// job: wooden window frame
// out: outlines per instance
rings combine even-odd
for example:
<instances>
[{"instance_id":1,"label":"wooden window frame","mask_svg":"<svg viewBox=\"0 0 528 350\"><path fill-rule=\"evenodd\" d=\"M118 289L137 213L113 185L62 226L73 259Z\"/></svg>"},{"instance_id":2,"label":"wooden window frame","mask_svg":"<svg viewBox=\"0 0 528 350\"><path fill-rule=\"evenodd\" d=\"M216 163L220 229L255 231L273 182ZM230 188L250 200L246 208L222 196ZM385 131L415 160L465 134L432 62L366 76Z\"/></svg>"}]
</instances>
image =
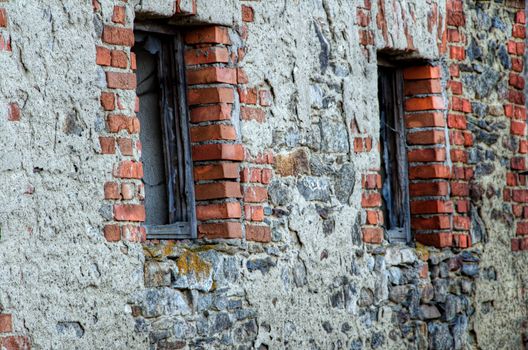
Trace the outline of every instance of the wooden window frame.
<instances>
[{"instance_id":1,"label":"wooden window frame","mask_svg":"<svg viewBox=\"0 0 528 350\"><path fill-rule=\"evenodd\" d=\"M380 106L380 141L382 184L382 194L385 228L387 239L390 243L410 243L412 239L411 229L407 151L406 134L404 119L404 97L403 86L404 82L402 69L381 61L378 67L378 94Z\"/></svg>"},{"instance_id":2,"label":"wooden window frame","mask_svg":"<svg viewBox=\"0 0 528 350\"><path fill-rule=\"evenodd\" d=\"M158 77L160 85L160 105L164 155L165 171L166 176L169 225L144 225L147 235L147 239L168 240L197 239L196 203L194 189L193 167L190 134L189 111L187 101L187 87L185 69L184 53L185 49L181 31L167 26L136 24L135 33L153 36L160 40L161 46L158 56Z\"/></svg>"}]
</instances>

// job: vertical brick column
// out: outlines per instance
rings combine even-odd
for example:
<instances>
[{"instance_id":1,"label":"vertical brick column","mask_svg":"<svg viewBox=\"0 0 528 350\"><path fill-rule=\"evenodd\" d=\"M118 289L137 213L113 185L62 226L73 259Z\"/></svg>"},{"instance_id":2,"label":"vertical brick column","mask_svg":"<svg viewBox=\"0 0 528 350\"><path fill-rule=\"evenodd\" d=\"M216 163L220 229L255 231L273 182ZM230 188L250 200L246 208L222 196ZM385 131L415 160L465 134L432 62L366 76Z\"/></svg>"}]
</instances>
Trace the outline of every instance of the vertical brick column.
<instances>
[{"instance_id":1,"label":"vertical brick column","mask_svg":"<svg viewBox=\"0 0 528 350\"><path fill-rule=\"evenodd\" d=\"M428 245L440 247L451 246L453 241L452 228L452 222L453 204L450 198L449 185L448 181L451 177L451 169L447 160L445 112L446 108L442 94L441 73L440 66L428 66L411 67L404 70L405 122L407 133L409 172L409 178L411 225L416 241Z\"/></svg>"},{"instance_id":2,"label":"vertical brick column","mask_svg":"<svg viewBox=\"0 0 528 350\"><path fill-rule=\"evenodd\" d=\"M244 151L233 119L238 77L237 70L230 53L231 41L226 27L212 26L189 31L185 36L186 50L185 58L187 67L188 101L190 109L192 153L193 153L195 186L197 203L197 217L200 222L198 228L199 236L203 238L242 238L242 212L240 178L240 164L244 159Z\"/></svg>"},{"instance_id":3,"label":"vertical brick column","mask_svg":"<svg viewBox=\"0 0 528 350\"><path fill-rule=\"evenodd\" d=\"M528 169L526 162L526 155L528 152L528 142L526 139L526 122L524 64L525 45L526 33L526 19L524 10L518 10L515 15L514 22L512 29L512 37L507 45L511 60L511 71L509 75L509 83L508 100L504 105L504 110L505 114L510 120L510 133L512 140L512 144L516 145L517 149L510 161L510 168L506 176L506 187L504 191L504 200L511 203L512 207L512 211L516 219L514 226L516 237L511 239L511 247L513 251L528 250L528 191L526 188L528 175L525 174Z\"/></svg>"},{"instance_id":4,"label":"vertical brick column","mask_svg":"<svg viewBox=\"0 0 528 350\"><path fill-rule=\"evenodd\" d=\"M112 217L104 227L104 234L107 240L113 242L121 240L136 241L144 241L146 232L139 226L145 219L145 210L142 203L143 197L143 186L141 180L143 176L143 169L140 160L139 121L135 114L139 107L136 99L130 93L136 90L135 58L130 48L134 45L133 18L127 18L124 6L115 6L112 13L107 18L103 18L104 26L102 36L96 47L96 62L104 70L106 78L106 87L102 90L100 99L101 107L105 116L106 126L100 137L100 153L107 157L111 157L115 162L111 173L113 178L104 184L104 194L107 204L106 208L111 208ZM94 10L98 16L102 16L100 6L94 1Z\"/></svg>"},{"instance_id":5,"label":"vertical brick column","mask_svg":"<svg viewBox=\"0 0 528 350\"><path fill-rule=\"evenodd\" d=\"M379 173L379 169L371 169L370 172L362 176L362 190L363 188L361 205L363 209L362 230L362 238L365 243L379 244L383 241L384 235L384 228L383 230L384 219L383 212L381 208L382 204L382 197L381 193L382 185L382 178Z\"/></svg>"},{"instance_id":6,"label":"vertical brick column","mask_svg":"<svg viewBox=\"0 0 528 350\"><path fill-rule=\"evenodd\" d=\"M467 128L467 115L472 112L472 106L470 100L464 97L463 83L461 79L459 65L466 60L466 53L465 49L467 42L464 31L465 21L465 15L463 9L463 4L461 0L448 0L447 5L447 37L450 63L449 70L448 90L449 102L448 122L450 141L450 155L453 166L453 176L450 182L451 196L455 205L454 210L453 222L454 238L454 246L465 248L471 245L469 231L471 227L469 191L469 182L473 176L473 166L468 165L468 153L466 149L473 146L473 135Z\"/></svg>"}]
</instances>

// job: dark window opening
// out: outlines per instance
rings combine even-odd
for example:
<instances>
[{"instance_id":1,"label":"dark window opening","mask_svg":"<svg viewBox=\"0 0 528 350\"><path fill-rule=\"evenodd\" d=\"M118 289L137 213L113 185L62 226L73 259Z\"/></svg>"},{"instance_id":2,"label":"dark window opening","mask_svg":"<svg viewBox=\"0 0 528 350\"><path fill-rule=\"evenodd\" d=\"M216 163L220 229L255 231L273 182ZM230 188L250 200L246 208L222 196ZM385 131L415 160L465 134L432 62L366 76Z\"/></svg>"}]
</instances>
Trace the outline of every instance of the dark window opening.
<instances>
[{"instance_id":1,"label":"dark window opening","mask_svg":"<svg viewBox=\"0 0 528 350\"><path fill-rule=\"evenodd\" d=\"M136 30L136 42L133 50L136 54L137 66L137 94L139 101L140 138L142 145L142 160L144 168L144 177L146 220L147 239L180 239L196 237L196 225L194 193L188 111L186 97L185 69L183 56L184 48L180 34L176 32L170 35Z\"/></svg>"},{"instance_id":2,"label":"dark window opening","mask_svg":"<svg viewBox=\"0 0 528 350\"><path fill-rule=\"evenodd\" d=\"M404 100L403 87L403 74L401 70L393 67L379 66L378 96L380 107L380 143L382 186L383 210L385 227L388 241L392 243L397 242L409 243L411 239L407 159L403 104Z\"/></svg>"}]
</instances>

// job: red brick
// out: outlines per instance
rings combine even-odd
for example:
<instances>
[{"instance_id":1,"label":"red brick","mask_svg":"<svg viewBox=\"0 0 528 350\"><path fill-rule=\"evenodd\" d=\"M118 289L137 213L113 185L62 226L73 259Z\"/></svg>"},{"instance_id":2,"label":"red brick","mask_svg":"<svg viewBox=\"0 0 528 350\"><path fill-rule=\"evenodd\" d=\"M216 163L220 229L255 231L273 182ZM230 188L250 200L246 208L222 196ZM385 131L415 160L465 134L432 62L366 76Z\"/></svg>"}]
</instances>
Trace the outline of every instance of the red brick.
<instances>
[{"instance_id":1,"label":"red brick","mask_svg":"<svg viewBox=\"0 0 528 350\"><path fill-rule=\"evenodd\" d=\"M370 13L367 11L366 11L359 8L357 10L356 16L357 14L356 20L356 24L361 27L368 27L368 26L370 23Z\"/></svg>"},{"instance_id":2,"label":"red brick","mask_svg":"<svg viewBox=\"0 0 528 350\"><path fill-rule=\"evenodd\" d=\"M110 72L106 72L107 86L112 89L135 90L137 82L136 81L136 77L135 73L130 73Z\"/></svg>"},{"instance_id":3,"label":"red brick","mask_svg":"<svg viewBox=\"0 0 528 350\"><path fill-rule=\"evenodd\" d=\"M130 67L132 70L136 70L137 68L137 61L136 54L133 52L131 52L130 55Z\"/></svg>"},{"instance_id":4,"label":"red brick","mask_svg":"<svg viewBox=\"0 0 528 350\"><path fill-rule=\"evenodd\" d=\"M456 46L450 46L449 48L450 54L450 58L454 60L458 60L462 61L465 60L465 49L464 47Z\"/></svg>"},{"instance_id":5,"label":"red brick","mask_svg":"<svg viewBox=\"0 0 528 350\"><path fill-rule=\"evenodd\" d=\"M259 101L260 105L265 107L270 106L271 106L272 102L272 96L271 91L267 90L259 90Z\"/></svg>"},{"instance_id":6,"label":"red brick","mask_svg":"<svg viewBox=\"0 0 528 350\"><path fill-rule=\"evenodd\" d=\"M240 112L241 112L240 116L241 120L250 121L248 120L253 120L259 123L260 123L264 122L266 117L265 112L264 110L257 108L242 106Z\"/></svg>"},{"instance_id":7,"label":"red brick","mask_svg":"<svg viewBox=\"0 0 528 350\"><path fill-rule=\"evenodd\" d=\"M143 178L143 167L141 162L132 161L126 160L127 161L122 161L116 165L113 174L114 177L119 178L140 179Z\"/></svg>"},{"instance_id":8,"label":"red brick","mask_svg":"<svg viewBox=\"0 0 528 350\"><path fill-rule=\"evenodd\" d=\"M106 182L104 185L104 193L105 199L114 200L122 199L121 198L119 187L119 184L118 184L114 182Z\"/></svg>"},{"instance_id":9,"label":"red brick","mask_svg":"<svg viewBox=\"0 0 528 350\"><path fill-rule=\"evenodd\" d=\"M404 85L404 92L406 96L424 94L433 94L442 92L442 86L440 80L436 79L431 79L427 80L406 81Z\"/></svg>"},{"instance_id":10,"label":"red brick","mask_svg":"<svg viewBox=\"0 0 528 350\"><path fill-rule=\"evenodd\" d=\"M407 80L436 79L441 78L441 71L439 66L418 66L416 67L412 67L404 69L404 79Z\"/></svg>"},{"instance_id":11,"label":"red brick","mask_svg":"<svg viewBox=\"0 0 528 350\"><path fill-rule=\"evenodd\" d=\"M449 215L441 215L439 216L433 216L425 218L421 217L413 217L411 220L411 228L414 230L434 230L451 229L451 223Z\"/></svg>"},{"instance_id":12,"label":"red brick","mask_svg":"<svg viewBox=\"0 0 528 350\"><path fill-rule=\"evenodd\" d=\"M224 44L228 45L231 43L229 38L228 31L226 27L214 26L207 26L209 27L194 28L184 35L184 39L186 44Z\"/></svg>"},{"instance_id":13,"label":"red brick","mask_svg":"<svg viewBox=\"0 0 528 350\"><path fill-rule=\"evenodd\" d=\"M208 121L212 121L229 120L231 117L232 108L230 104L220 104L216 105L191 108L190 112L191 122L198 123Z\"/></svg>"},{"instance_id":14,"label":"red brick","mask_svg":"<svg viewBox=\"0 0 528 350\"><path fill-rule=\"evenodd\" d=\"M237 68L237 80L238 84L248 84L249 80L248 77L243 68Z\"/></svg>"},{"instance_id":15,"label":"red brick","mask_svg":"<svg viewBox=\"0 0 528 350\"><path fill-rule=\"evenodd\" d=\"M471 226L471 218L466 216L454 216L453 220L454 228L457 230L469 230Z\"/></svg>"},{"instance_id":16,"label":"red brick","mask_svg":"<svg viewBox=\"0 0 528 350\"><path fill-rule=\"evenodd\" d=\"M508 98L510 102L521 105L524 105L525 101L525 97L523 92L512 89L510 89L509 92Z\"/></svg>"},{"instance_id":17,"label":"red brick","mask_svg":"<svg viewBox=\"0 0 528 350\"><path fill-rule=\"evenodd\" d=\"M510 131L512 135L516 135L523 136L525 135L526 126L526 122L525 121L519 122L512 120L511 123L511 127Z\"/></svg>"},{"instance_id":18,"label":"red brick","mask_svg":"<svg viewBox=\"0 0 528 350\"><path fill-rule=\"evenodd\" d=\"M467 183L463 182L451 182L451 195L454 196L459 196L463 197L469 195L469 186Z\"/></svg>"},{"instance_id":19,"label":"red brick","mask_svg":"<svg viewBox=\"0 0 528 350\"><path fill-rule=\"evenodd\" d=\"M101 148L101 154L115 154L116 147L115 146L115 139L112 137L99 137L100 144Z\"/></svg>"},{"instance_id":20,"label":"red brick","mask_svg":"<svg viewBox=\"0 0 528 350\"><path fill-rule=\"evenodd\" d=\"M242 5L242 21L247 22L253 22L254 20L254 11L252 7L244 5Z\"/></svg>"},{"instance_id":21,"label":"red brick","mask_svg":"<svg viewBox=\"0 0 528 350\"><path fill-rule=\"evenodd\" d=\"M134 198L136 193L136 187L134 183L122 183L121 186L121 194L123 199L126 200L130 200Z\"/></svg>"},{"instance_id":22,"label":"red brick","mask_svg":"<svg viewBox=\"0 0 528 350\"><path fill-rule=\"evenodd\" d=\"M118 138L117 141L121 154L125 156L132 156L133 154L133 140L129 138Z\"/></svg>"},{"instance_id":23,"label":"red brick","mask_svg":"<svg viewBox=\"0 0 528 350\"><path fill-rule=\"evenodd\" d=\"M361 206L364 208L378 207L381 206L382 202L381 194L377 192L373 192L369 193L363 193L362 198Z\"/></svg>"},{"instance_id":24,"label":"red brick","mask_svg":"<svg viewBox=\"0 0 528 350\"><path fill-rule=\"evenodd\" d=\"M100 101L102 106L104 110L109 111L111 111L115 109L115 94L107 92L102 92L101 95Z\"/></svg>"},{"instance_id":25,"label":"red brick","mask_svg":"<svg viewBox=\"0 0 528 350\"><path fill-rule=\"evenodd\" d=\"M117 221L128 221L141 222L145 221L146 216L145 209L143 205L135 204L115 204L114 207L114 216Z\"/></svg>"},{"instance_id":26,"label":"red brick","mask_svg":"<svg viewBox=\"0 0 528 350\"><path fill-rule=\"evenodd\" d=\"M451 177L451 171L449 167L444 165L425 165L421 166L414 166L409 168L409 179L437 179L442 178L447 179Z\"/></svg>"},{"instance_id":27,"label":"red brick","mask_svg":"<svg viewBox=\"0 0 528 350\"><path fill-rule=\"evenodd\" d=\"M124 241L133 242L144 242L146 239L146 232L145 228L140 226L134 225L123 225L122 230L122 238Z\"/></svg>"},{"instance_id":28,"label":"red brick","mask_svg":"<svg viewBox=\"0 0 528 350\"><path fill-rule=\"evenodd\" d=\"M191 128L190 134L192 142L200 142L214 140L236 140L237 137L235 128L232 125L214 124L210 125L195 127Z\"/></svg>"},{"instance_id":29,"label":"red brick","mask_svg":"<svg viewBox=\"0 0 528 350\"><path fill-rule=\"evenodd\" d=\"M226 198L241 198L242 194L240 188L240 184L237 182L218 182L220 183L215 183L199 184L195 185L195 192L196 200L200 201L205 200L219 199Z\"/></svg>"},{"instance_id":30,"label":"red brick","mask_svg":"<svg viewBox=\"0 0 528 350\"><path fill-rule=\"evenodd\" d=\"M513 27L512 34L514 38L517 38L522 39L526 38L526 29L524 25L520 25L516 24L518 25L513 25Z\"/></svg>"},{"instance_id":31,"label":"red brick","mask_svg":"<svg viewBox=\"0 0 528 350\"><path fill-rule=\"evenodd\" d=\"M6 28L8 25L8 19L7 12L5 8L0 8L0 27L2 28Z\"/></svg>"},{"instance_id":32,"label":"red brick","mask_svg":"<svg viewBox=\"0 0 528 350\"><path fill-rule=\"evenodd\" d=\"M377 174L366 174L368 175L363 175L362 180L362 185L363 189L381 189L382 185L382 180L381 175Z\"/></svg>"},{"instance_id":33,"label":"red brick","mask_svg":"<svg viewBox=\"0 0 528 350\"><path fill-rule=\"evenodd\" d=\"M96 64L103 66L109 66L111 63L111 51L108 49L104 47L97 46L96 49Z\"/></svg>"},{"instance_id":34,"label":"red brick","mask_svg":"<svg viewBox=\"0 0 528 350\"><path fill-rule=\"evenodd\" d=\"M200 166L194 166L194 181L207 180L230 179L235 179L239 177L239 163L221 163L219 164L211 164Z\"/></svg>"},{"instance_id":35,"label":"red brick","mask_svg":"<svg viewBox=\"0 0 528 350\"><path fill-rule=\"evenodd\" d=\"M228 203L213 204L203 205L197 205L196 209L197 220L206 220L229 219L237 219L241 217L241 205L237 202L230 202Z\"/></svg>"},{"instance_id":36,"label":"red brick","mask_svg":"<svg viewBox=\"0 0 528 350\"><path fill-rule=\"evenodd\" d=\"M446 161L446 153L445 148L433 148L431 149L415 149L408 151L407 157L409 162L431 162Z\"/></svg>"},{"instance_id":37,"label":"red brick","mask_svg":"<svg viewBox=\"0 0 528 350\"><path fill-rule=\"evenodd\" d=\"M525 157L515 157L510 160L511 166L512 169L517 170L526 170L526 164Z\"/></svg>"},{"instance_id":38,"label":"red brick","mask_svg":"<svg viewBox=\"0 0 528 350\"><path fill-rule=\"evenodd\" d=\"M12 315L10 314L0 314L0 333L10 333L13 331L12 322Z\"/></svg>"},{"instance_id":39,"label":"red brick","mask_svg":"<svg viewBox=\"0 0 528 350\"><path fill-rule=\"evenodd\" d=\"M185 61L186 65L210 64L213 63L229 63L229 53L226 47L206 47L204 48L192 49L185 51Z\"/></svg>"},{"instance_id":40,"label":"red brick","mask_svg":"<svg viewBox=\"0 0 528 350\"><path fill-rule=\"evenodd\" d=\"M440 110L445 109L445 106L443 98L438 96L430 96L428 97L410 98L405 101L405 111L417 111L436 110Z\"/></svg>"},{"instance_id":41,"label":"red brick","mask_svg":"<svg viewBox=\"0 0 528 350\"><path fill-rule=\"evenodd\" d=\"M266 169L262 169L262 176L261 183L265 184L269 184L270 183L273 176L273 172L272 169L264 168Z\"/></svg>"},{"instance_id":42,"label":"red brick","mask_svg":"<svg viewBox=\"0 0 528 350\"><path fill-rule=\"evenodd\" d=\"M373 244L381 244L383 240L384 235L384 231L382 228L376 227L366 227L362 229L363 242Z\"/></svg>"},{"instance_id":43,"label":"red brick","mask_svg":"<svg viewBox=\"0 0 528 350\"><path fill-rule=\"evenodd\" d=\"M266 243L271 242L271 229L267 226L247 225L245 226L246 232L246 240L251 241L259 242L262 243Z\"/></svg>"},{"instance_id":44,"label":"red brick","mask_svg":"<svg viewBox=\"0 0 528 350\"><path fill-rule=\"evenodd\" d=\"M524 63L522 59L518 58L513 58L511 59L512 65L512 70L516 72L522 72L524 68Z\"/></svg>"},{"instance_id":45,"label":"red brick","mask_svg":"<svg viewBox=\"0 0 528 350\"><path fill-rule=\"evenodd\" d=\"M8 118L7 116L8 121L20 121L21 114L19 106L17 103L10 103L8 106Z\"/></svg>"},{"instance_id":46,"label":"red brick","mask_svg":"<svg viewBox=\"0 0 528 350\"><path fill-rule=\"evenodd\" d=\"M188 101L189 105L193 105L215 103L234 103L234 90L230 88L216 87L213 88L191 89L188 90Z\"/></svg>"},{"instance_id":47,"label":"red brick","mask_svg":"<svg viewBox=\"0 0 528 350\"><path fill-rule=\"evenodd\" d=\"M31 344L29 338L25 336L6 336L8 337L4 337L0 338L0 347L4 350L30 350L31 348Z\"/></svg>"},{"instance_id":48,"label":"red brick","mask_svg":"<svg viewBox=\"0 0 528 350\"><path fill-rule=\"evenodd\" d=\"M120 240L121 238L121 229L119 225L106 225L104 228L104 235L106 240L110 242L116 242Z\"/></svg>"},{"instance_id":49,"label":"red brick","mask_svg":"<svg viewBox=\"0 0 528 350\"><path fill-rule=\"evenodd\" d=\"M406 127L410 129L414 128L431 127L441 127L445 126L445 118L443 113L432 112L430 113L426 113L406 114L405 119L406 123Z\"/></svg>"},{"instance_id":50,"label":"red brick","mask_svg":"<svg viewBox=\"0 0 528 350\"><path fill-rule=\"evenodd\" d=\"M245 219L248 221L261 222L264 220L264 208L261 206L255 206L245 205L244 208L245 215Z\"/></svg>"},{"instance_id":51,"label":"red brick","mask_svg":"<svg viewBox=\"0 0 528 350\"><path fill-rule=\"evenodd\" d=\"M205 84L217 83L236 84L237 80L236 69L232 68L214 67L207 67L191 70L187 70L186 76L188 85Z\"/></svg>"},{"instance_id":52,"label":"red brick","mask_svg":"<svg viewBox=\"0 0 528 350\"><path fill-rule=\"evenodd\" d=\"M410 206L412 214L428 214L453 213L453 204L451 201L435 200L430 200L416 201L412 200Z\"/></svg>"},{"instance_id":53,"label":"red brick","mask_svg":"<svg viewBox=\"0 0 528 350\"><path fill-rule=\"evenodd\" d=\"M467 129L467 121L465 115L461 114L448 114L448 125L450 128L461 129Z\"/></svg>"},{"instance_id":54,"label":"red brick","mask_svg":"<svg viewBox=\"0 0 528 350\"><path fill-rule=\"evenodd\" d=\"M407 135L407 142L412 145L420 145L441 144L445 144L445 132L442 130L427 130L425 131L409 132Z\"/></svg>"},{"instance_id":55,"label":"red brick","mask_svg":"<svg viewBox=\"0 0 528 350\"><path fill-rule=\"evenodd\" d=\"M512 200L515 202L524 203L528 203L528 190L520 189L514 189L512 192Z\"/></svg>"},{"instance_id":56,"label":"red brick","mask_svg":"<svg viewBox=\"0 0 528 350\"><path fill-rule=\"evenodd\" d=\"M109 26L105 26L103 30L102 38L103 42L114 45L119 45L131 47L134 45L134 33L132 29L117 27Z\"/></svg>"},{"instance_id":57,"label":"red brick","mask_svg":"<svg viewBox=\"0 0 528 350\"><path fill-rule=\"evenodd\" d=\"M208 144L204 145L198 145L192 147L192 157L194 161L219 160L227 160L240 161L244 160L244 149L242 145L238 144Z\"/></svg>"},{"instance_id":58,"label":"red brick","mask_svg":"<svg viewBox=\"0 0 528 350\"><path fill-rule=\"evenodd\" d=\"M241 182L246 183L256 183L261 182L262 176L262 169L260 168L245 168L241 171L240 176Z\"/></svg>"},{"instance_id":59,"label":"red brick","mask_svg":"<svg viewBox=\"0 0 528 350\"><path fill-rule=\"evenodd\" d=\"M364 46L371 45L374 43L374 37L372 31L368 30L359 30L359 40L360 44Z\"/></svg>"},{"instance_id":60,"label":"red brick","mask_svg":"<svg viewBox=\"0 0 528 350\"><path fill-rule=\"evenodd\" d=\"M112 21L115 23L121 24L125 24L126 20L126 8L122 6L114 6Z\"/></svg>"},{"instance_id":61,"label":"red brick","mask_svg":"<svg viewBox=\"0 0 528 350\"><path fill-rule=\"evenodd\" d=\"M202 224L198 225L198 230L199 238L220 239L224 238L227 239L238 239L242 238L242 228L240 222L221 222L223 223L218 223Z\"/></svg>"},{"instance_id":62,"label":"red brick","mask_svg":"<svg viewBox=\"0 0 528 350\"><path fill-rule=\"evenodd\" d=\"M130 117L123 115L109 115L107 121L108 132L109 131L113 133L117 133L123 130L127 130L131 134L135 134L139 132L140 128L139 119L135 117Z\"/></svg>"},{"instance_id":63,"label":"red brick","mask_svg":"<svg viewBox=\"0 0 528 350\"><path fill-rule=\"evenodd\" d=\"M448 193L448 183L444 181L438 182L432 182L410 183L409 188L411 197L432 196L446 196Z\"/></svg>"},{"instance_id":64,"label":"red brick","mask_svg":"<svg viewBox=\"0 0 528 350\"><path fill-rule=\"evenodd\" d=\"M517 12L515 18L515 22L519 24L526 24L526 16L524 10L521 10Z\"/></svg>"},{"instance_id":65,"label":"red brick","mask_svg":"<svg viewBox=\"0 0 528 350\"><path fill-rule=\"evenodd\" d=\"M528 235L528 222L524 221L520 222L517 222L516 229L516 234L519 235Z\"/></svg>"},{"instance_id":66,"label":"red brick","mask_svg":"<svg viewBox=\"0 0 528 350\"><path fill-rule=\"evenodd\" d=\"M246 187L244 191L244 201L247 202L251 202L258 203L267 201L268 197L268 192L266 188L265 187L251 186L250 187Z\"/></svg>"},{"instance_id":67,"label":"red brick","mask_svg":"<svg viewBox=\"0 0 528 350\"><path fill-rule=\"evenodd\" d=\"M380 210L366 210L366 224L369 225L382 225L383 223L383 212Z\"/></svg>"},{"instance_id":68,"label":"red brick","mask_svg":"<svg viewBox=\"0 0 528 350\"><path fill-rule=\"evenodd\" d=\"M127 68L129 59L128 60L128 55L125 51L119 50L112 50L111 53L111 65L112 67L121 68Z\"/></svg>"},{"instance_id":69,"label":"red brick","mask_svg":"<svg viewBox=\"0 0 528 350\"><path fill-rule=\"evenodd\" d=\"M239 88L238 91L240 99L240 102L244 104L249 104L256 105L257 103L257 90L254 88Z\"/></svg>"},{"instance_id":70,"label":"red brick","mask_svg":"<svg viewBox=\"0 0 528 350\"><path fill-rule=\"evenodd\" d=\"M525 84L525 80L521 75L514 73L510 73L509 78L509 85L519 89L524 89Z\"/></svg>"},{"instance_id":71,"label":"red brick","mask_svg":"<svg viewBox=\"0 0 528 350\"><path fill-rule=\"evenodd\" d=\"M462 82L450 80L448 83L448 87L454 95L461 95L463 92L463 87Z\"/></svg>"},{"instance_id":72,"label":"red brick","mask_svg":"<svg viewBox=\"0 0 528 350\"><path fill-rule=\"evenodd\" d=\"M443 248L452 246L453 238L452 234L448 233L432 233L428 234L416 234L415 239L416 241L427 246L433 246L439 248Z\"/></svg>"}]
</instances>

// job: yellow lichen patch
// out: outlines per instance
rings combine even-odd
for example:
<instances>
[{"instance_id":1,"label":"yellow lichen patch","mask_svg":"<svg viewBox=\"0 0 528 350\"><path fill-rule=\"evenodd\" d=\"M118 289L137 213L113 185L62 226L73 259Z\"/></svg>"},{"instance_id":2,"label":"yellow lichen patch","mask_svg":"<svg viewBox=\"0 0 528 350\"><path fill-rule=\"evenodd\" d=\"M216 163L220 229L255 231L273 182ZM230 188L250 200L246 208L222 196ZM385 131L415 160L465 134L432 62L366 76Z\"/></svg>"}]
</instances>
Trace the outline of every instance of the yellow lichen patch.
<instances>
[{"instance_id":1,"label":"yellow lichen patch","mask_svg":"<svg viewBox=\"0 0 528 350\"><path fill-rule=\"evenodd\" d=\"M416 243L416 253L419 258L423 261L427 261L429 258L429 252L428 247L419 243Z\"/></svg>"},{"instance_id":2,"label":"yellow lichen patch","mask_svg":"<svg viewBox=\"0 0 528 350\"><path fill-rule=\"evenodd\" d=\"M166 244L163 249L163 255L168 256L173 254L173 249L175 245L175 243L171 241Z\"/></svg>"},{"instance_id":3,"label":"yellow lichen patch","mask_svg":"<svg viewBox=\"0 0 528 350\"><path fill-rule=\"evenodd\" d=\"M211 265L207 262L201 259L199 255L189 250L185 250L183 254L179 257L176 263L180 274L185 275L194 274L196 279L204 279L208 277L211 271Z\"/></svg>"}]
</instances>

